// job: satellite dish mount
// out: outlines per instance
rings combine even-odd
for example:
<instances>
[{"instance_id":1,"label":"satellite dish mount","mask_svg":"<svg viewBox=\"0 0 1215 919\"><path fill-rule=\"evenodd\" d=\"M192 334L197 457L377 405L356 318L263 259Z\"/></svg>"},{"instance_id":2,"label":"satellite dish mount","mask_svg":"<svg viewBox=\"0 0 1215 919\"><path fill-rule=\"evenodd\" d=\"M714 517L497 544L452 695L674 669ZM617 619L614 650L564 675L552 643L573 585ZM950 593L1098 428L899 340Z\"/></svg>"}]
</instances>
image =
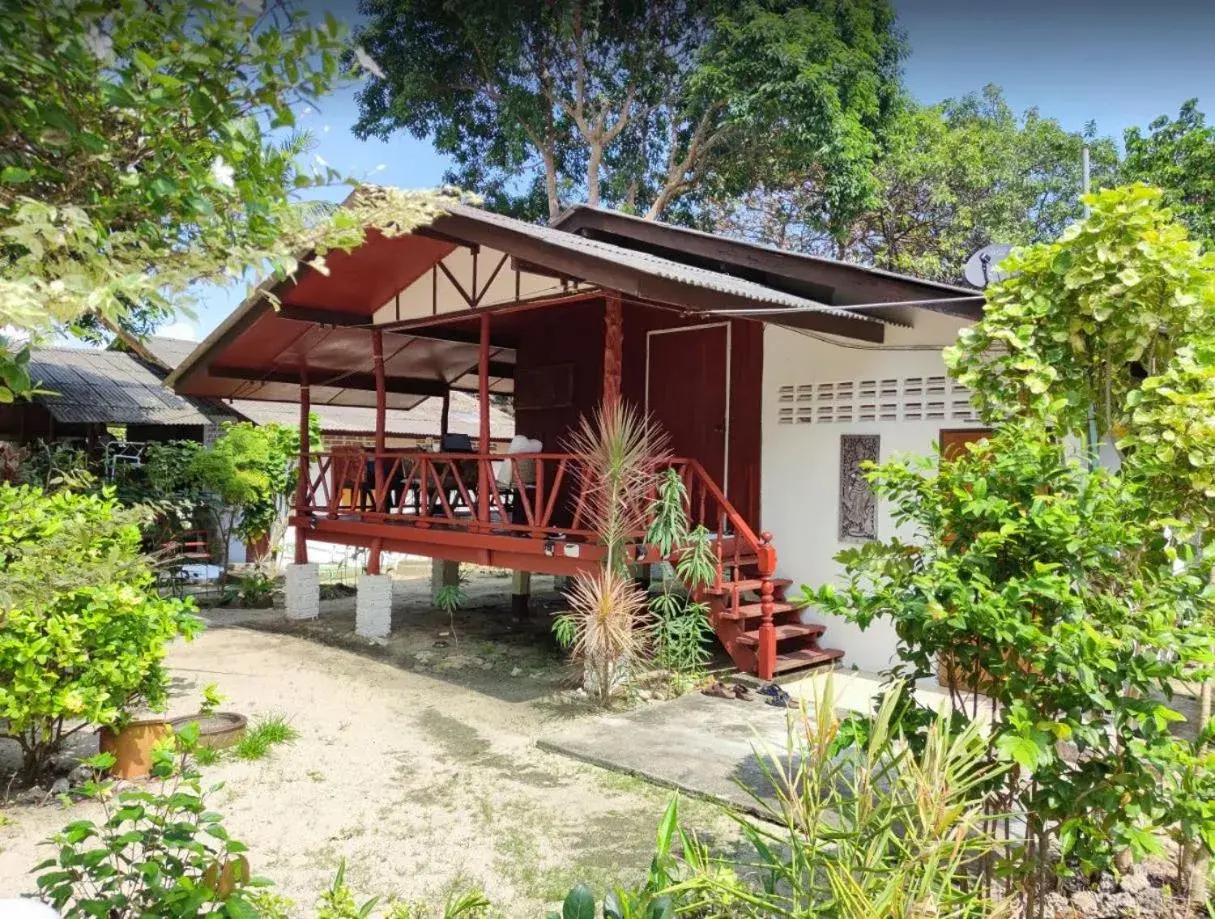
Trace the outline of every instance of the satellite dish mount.
<instances>
[{"instance_id":1,"label":"satellite dish mount","mask_svg":"<svg viewBox=\"0 0 1215 919\"><path fill-rule=\"evenodd\" d=\"M1000 270L998 266L1011 251L1012 246L1005 244L993 244L980 249L967 260L964 271L965 279L973 286L980 289L1003 280L1009 276L1009 272Z\"/></svg>"}]
</instances>

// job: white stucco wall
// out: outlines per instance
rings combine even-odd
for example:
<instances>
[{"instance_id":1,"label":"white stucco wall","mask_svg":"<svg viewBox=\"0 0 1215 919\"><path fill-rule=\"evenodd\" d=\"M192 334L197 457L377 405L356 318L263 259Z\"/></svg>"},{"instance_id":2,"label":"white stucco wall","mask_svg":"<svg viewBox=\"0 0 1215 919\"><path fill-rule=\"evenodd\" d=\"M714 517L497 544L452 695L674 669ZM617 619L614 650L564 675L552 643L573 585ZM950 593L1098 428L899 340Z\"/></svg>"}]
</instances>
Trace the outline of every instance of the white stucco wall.
<instances>
[{"instance_id":1,"label":"white stucco wall","mask_svg":"<svg viewBox=\"0 0 1215 919\"><path fill-rule=\"evenodd\" d=\"M964 322L945 316L917 310L912 329L889 327L883 345L835 344L771 325L765 331L762 436L762 526L773 534L780 576L794 579L793 595L803 584L815 586L838 579L840 568L833 555L849 544L839 540L840 440L841 434L879 434L882 461L897 453L928 453L942 430L975 428L964 390L960 393L947 378L939 348L952 343ZM890 665L897 641L891 623L877 621L864 632L840 619L809 609L805 618L828 625L822 645L845 650L843 665L874 671ZM887 508L879 502L877 513L877 538L886 540L895 532ZM829 384L852 383L851 397L836 398L837 388L830 388L831 398L820 398ZM896 414L898 420L881 420L881 414ZM926 345L935 346L929 350L900 350ZM892 381L898 381L897 395L891 395ZM917 378L923 391L916 393ZM872 413L874 420L860 420Z\"/></svg>"}]
</instances>

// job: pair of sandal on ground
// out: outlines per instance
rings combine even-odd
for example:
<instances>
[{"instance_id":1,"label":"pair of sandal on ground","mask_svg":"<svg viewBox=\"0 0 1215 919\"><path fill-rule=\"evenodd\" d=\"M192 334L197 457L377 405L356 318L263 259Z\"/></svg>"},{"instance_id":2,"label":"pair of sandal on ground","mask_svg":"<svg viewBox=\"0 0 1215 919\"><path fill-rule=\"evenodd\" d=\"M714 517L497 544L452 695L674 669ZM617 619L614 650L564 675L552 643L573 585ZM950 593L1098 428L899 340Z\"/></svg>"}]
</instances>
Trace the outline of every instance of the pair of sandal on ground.
<instances>
[{"instance_id":1,"label":"pair of sandal on ground","mask_svg":"<svg viewBox=\"0 0 1215 919\"><path fill-rule=\"evenodd\" d=\"M751 701L755 696L748 687L740 683L727 685L716 679L707 687L701 690L702 694L721 698L745 701ZM755 693L766 698L766 703L773 706L783 708L796 707L797 703L783 688L773 683L762 685Z\"/></svg>"}]
</instances>

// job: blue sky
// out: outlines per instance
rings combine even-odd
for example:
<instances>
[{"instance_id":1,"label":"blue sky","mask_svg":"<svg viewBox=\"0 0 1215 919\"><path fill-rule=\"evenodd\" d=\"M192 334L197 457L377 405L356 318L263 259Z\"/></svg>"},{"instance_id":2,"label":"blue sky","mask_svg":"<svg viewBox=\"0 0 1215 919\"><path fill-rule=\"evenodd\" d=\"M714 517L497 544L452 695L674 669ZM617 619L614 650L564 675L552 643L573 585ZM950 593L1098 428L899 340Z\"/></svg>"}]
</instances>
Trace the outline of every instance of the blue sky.
<instances>
[{"instance_id":1,"label":"blue sky","mask_svg":"<svg viewBox=\"0 0 1215 919\"><path fill-rule=\"evenodd\" d=\"M1074 131L1095 120L1099 133L1120 138L1126 126L1145 125L1160 114L1175 114L1182 101L1196 96L1206 111L1215 106L1215 4L1191 0L1053 0L1016 0L979 4L971 0L895 0L912 51L905 65L905 82L920 102L931 102L977 90L989 83L1000 84L1015 111L1035 107ZM386 142L357 140L350 131L357 114L353 87L347 87L302 117L300 124L318 137L316 154L342 172L363 179L410 188L433 186L440 181L446 163L428 144L403 133ZM245 295L245 286L203 292L193 320L183 319L162 332L195 339L211 331Z\"/></svg>"}]
</instances>

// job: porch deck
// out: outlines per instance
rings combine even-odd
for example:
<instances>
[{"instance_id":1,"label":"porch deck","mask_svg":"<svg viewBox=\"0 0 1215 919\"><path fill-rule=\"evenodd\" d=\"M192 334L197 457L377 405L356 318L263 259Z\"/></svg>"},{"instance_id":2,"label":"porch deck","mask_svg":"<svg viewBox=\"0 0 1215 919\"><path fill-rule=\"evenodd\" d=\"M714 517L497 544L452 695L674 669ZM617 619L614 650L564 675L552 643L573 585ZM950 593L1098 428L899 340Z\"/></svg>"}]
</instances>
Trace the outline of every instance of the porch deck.
<instances>
[{"instance_id":1,"label":"porch deck","mask_svg":"<svg viewBox=\"0 0 1215 919\"><path fill-rule=\"evenodd\" d=\"M357 448L311 455L291 523L307 539L548 574L566 575L597 568L603 553L584 513L584 458L569 453L501 454L371 450ZM681 458L662 461L679 472L685 491L685 509L692 521L708 529L718 559L716 589L734 571L755 563L766 545L749 527L696 460ZM663 561L657 549L646 543L646 532L636 532L629 553L637 565Z\"/></svg>"}]
</instances>

